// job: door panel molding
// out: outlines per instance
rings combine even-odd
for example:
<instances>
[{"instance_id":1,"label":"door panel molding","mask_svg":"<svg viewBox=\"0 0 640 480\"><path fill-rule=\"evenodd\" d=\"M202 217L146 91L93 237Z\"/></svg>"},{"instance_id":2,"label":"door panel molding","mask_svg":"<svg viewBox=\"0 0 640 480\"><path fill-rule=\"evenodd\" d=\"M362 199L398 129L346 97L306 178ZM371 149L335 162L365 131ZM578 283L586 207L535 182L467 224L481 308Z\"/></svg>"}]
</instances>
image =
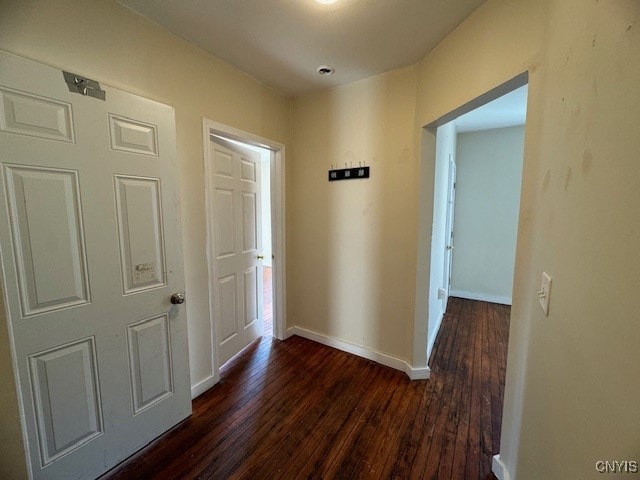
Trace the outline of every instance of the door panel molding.
<instances>
[{"instance_id":1,"label":"door panel molding","mask_svg":"<svg viewBox=\"0 0 640 480\"><path fill-rule=\"evenodd\" d=\"M89 337L28 356L32 392L36 414L41 462L41 466L45 467L56 460L104 433L95 344L95 337Z\"/></svg>"},{"instance_id":2,"label":"door panel molding","mask_svg":"<svg viewBox=\"0 0 640 480\"><path fill-rule=\"evenodd\" d=\"M222 345L236 336L238 332L237 331L235 319L238 315L236 291L237 285L236 273L219 278L217 285L217 302L216 307L218 310L217 318L221 319L218 331L220 335L220 344ZM233 321L222 321L222 319L230 319Z\"/></svg>"},{"instance_id":3,"label":"door panel molding","mask_svg":"<svg viewBox=\"0 0 640 480\"><path fill-rule=\"evenodd\" d=\"M258 268L252 266L244 271L244 294L245 292L244 301L244 327L246 328L252 325L256 321L258 320L258 299L262 292L259 291L258 284L259 286L258 277Z\"/></svg>"},{"instance_id":4,"label":"door panel molding","mask_svg":"<svg viewBox=\"0 0 640 480\"><path fill-rule=\"evenodd\" d=\"M124 295L166 286L165 274L165 242L162 215L162 200L160 179L154 178L115 174L114 179L116 211L118 227L119 246L122 270L122 282Z\"/></svg>"},{"instance_id":5,"label":"door panel molding","mask_svg":"<svg viewBox=\"0 0 640 480\"><path fill-rule=\"evenodd\" d=\"M14 247L23 317L27 317L90 303L90 293L83 219L80 198L78 171L21 165L4 164L7 200L10 214L9 220Z\"/></svg>"},{"instance_id":6,"label":"door panel molding","mask_svg":"<svg viewBox=\"0 0 640 480\"><path fill-rule=\"evenodd\" d=\"M257 240L258 236L258 224L259 218L257 212L257 200L255 192L242 192L242 204L243 232L242 236L243 240L242 252L244 253L249 252L258 248Z\"/></svg>"},{"instance_id":7,"label":"door panel molding","mask_svg":"<svg viewBox=\"0 0 640 480\"><path fill-rule=\"evenodd\" d=\"M75 143L73 117L71 104L53 99L17 90L1 87L0 92L0 130L13 133L53 140Z\"/></svg>"},{"instance_id":8,"label":"door panel molding","mask_svg":"<svg viewBox=\"0 0 640 480\"><path fill-rule=\"evenodd\" d=\"M111 146L112 150L117 150L145 155L158 156L158 143L157 126L155 125L127 118L112 114L109 115Z\"/></svg>"},{"instance_id":9,"label":"door panel molding","mask_svg":"<svg viewBox=\"0 0 640 480\"><path fill-rule=\"evenodd\" d=\"M171 350L170 331L168 313L129 325L127 329L128 350L131 376L131 386L133 401L133 415L136 415L158 403L173 393L173 366ZM153 366L157 367L154 373Z\"/></svg>"}]
</instances>

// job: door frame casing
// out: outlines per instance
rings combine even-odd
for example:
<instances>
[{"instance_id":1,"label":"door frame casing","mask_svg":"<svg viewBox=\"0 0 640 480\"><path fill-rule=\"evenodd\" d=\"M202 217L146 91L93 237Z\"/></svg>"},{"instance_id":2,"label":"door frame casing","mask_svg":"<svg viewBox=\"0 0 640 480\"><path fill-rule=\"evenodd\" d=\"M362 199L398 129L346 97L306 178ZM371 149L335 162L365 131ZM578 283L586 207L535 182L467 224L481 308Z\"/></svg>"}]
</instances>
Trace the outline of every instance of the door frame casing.
<instances>
[{"instance_id":1,"label":"door frame casing","mask_svg":"<svg viewBox=\"0 0 640 480\"><path fill-rule=\"evenodd\" d=\"M216 384L220 379L217 351L217 322L215 312L213 287L215 283L214 246L215 234L213 216L213 201L211 176L213 169L211 162L211 143L210 136L214 135L271 150L270 171L271 201L271 220L273 284L273 333L275 338L283 341L286 337L287 314L286 309L286 256L285 145L280 143L203 117L203 157L205 180L206 247L208 275L208 297L212 355L211 356L212 382L207 388ZM193 397L203 393L204 389L192 392Z\"/></svg>"}]
</instances>

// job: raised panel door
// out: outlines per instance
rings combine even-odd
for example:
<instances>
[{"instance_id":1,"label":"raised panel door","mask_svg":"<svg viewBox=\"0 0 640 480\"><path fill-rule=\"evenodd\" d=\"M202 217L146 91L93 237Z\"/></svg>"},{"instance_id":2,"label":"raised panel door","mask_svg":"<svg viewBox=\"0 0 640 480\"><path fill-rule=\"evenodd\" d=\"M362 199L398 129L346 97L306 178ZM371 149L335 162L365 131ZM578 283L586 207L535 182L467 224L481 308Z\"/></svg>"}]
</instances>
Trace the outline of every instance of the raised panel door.
<instances>
[{"instance_id":1,"label":"raised panel door","mask_svg":"<svg viewBox=\"0 0 640 480\"><path fill-rule=\"evenodd\" d=\"M104 85L106 101L70 93L60 70L0 51L0 245L8 314L9 330L21 400L21 414L27 440L30 471L35 479L93 479L112 467L190 414L191 410L186 329L186 306L174 306L168 301L172 293L184 291L179 210L178 173L173 108Z\"/></svg>"}]
</instances>

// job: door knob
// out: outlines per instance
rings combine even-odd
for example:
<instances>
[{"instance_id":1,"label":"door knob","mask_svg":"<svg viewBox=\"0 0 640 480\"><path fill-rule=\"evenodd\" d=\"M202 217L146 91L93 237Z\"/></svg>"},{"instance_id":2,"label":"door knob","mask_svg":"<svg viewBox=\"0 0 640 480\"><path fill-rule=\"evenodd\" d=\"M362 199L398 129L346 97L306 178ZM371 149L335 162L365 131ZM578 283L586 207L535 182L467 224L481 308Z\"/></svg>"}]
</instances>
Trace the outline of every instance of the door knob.
<instances>
[{"instance_id":1,"label":"door knob","mask_svg":"<svg viewBox=\"0 0 640 480\"><path fill-rule=\"evenodd\" d=\"M264 260L265 256L264 258L264 255L257 255L257 259L262 260Z\"/></svg>"},{"instance_id":2,"label":"door knob","mask_svg":"<svg viewBox=\"0 0 640 480\"><path fill-rule=\"evenodd\" d=\"M447 245L446 248L448 250L453 250L454 248L454 246L452 245Z\"/></svg>"},{"instance_id":3,"label":"door knob","mask_svg":"<svg viewBox=\"0 0 640 480\"><path fill-rule=\"evenodd\" d=\"M175 305L183 304L185 301L185 297L184 293L174 293L170 298L170 302Z\"/></svg>"}]
</instances>

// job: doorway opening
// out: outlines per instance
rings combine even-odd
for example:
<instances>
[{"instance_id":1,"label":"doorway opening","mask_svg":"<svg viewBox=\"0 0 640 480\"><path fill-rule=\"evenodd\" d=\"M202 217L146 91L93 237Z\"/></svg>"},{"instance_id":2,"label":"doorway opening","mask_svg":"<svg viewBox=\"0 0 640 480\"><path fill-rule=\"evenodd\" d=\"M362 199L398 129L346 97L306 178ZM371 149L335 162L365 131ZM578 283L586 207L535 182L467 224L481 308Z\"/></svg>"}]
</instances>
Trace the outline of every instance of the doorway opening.
<instances>
[{"instance_id":1,"label":"doorway opening","mask_svg":"<svg viewBox=\"0 0 640 480\"><path fill-rule=\"evenodd\" d=\"M273 152L269 149L218 135L212 135L242 147L260 154L260 173L261 181L260 198L261 208L258 220L261 225L261 234L258 242L262 266L262 285L261 292L263 305L262 310L263 337L273 337L273 265L271 209L271 157Z\"/></svg>"},{"instance_id":2,"label":"doorway opening","mask_svg":"<svg viewBox=\"0 0 640 480\"><path fill-rule=\"evenodd\" d=\"M459 298L507 305L511 305L524 152L524 134L528 88L526 73L453 112L426 128L430 132L425 141L435 141L435 152L433 164L433 198L430 249L427 253L430 266L426 287L428 294L426 353L428 362L451 296Z\"/></svg>"},{"instance_id":3,"label":"doorway opening","mask_svg":"<svg viewBox=\"0 0 640 480\"><path fill-rule=\"evenodd\" d=\"M285 300L285 253L284 146L276 142L204 119L204 138L207 227L207 246L211 329L212 333L212 362L213 384L219 382L219 370L222 365L260 337L284 339L286 321Z\"/></svg>"},{"instance_id":4,"label":"doorway opening","mask_svg":"<svg viewBox=\"0 0 640 480\"><path fill-rule=\"evenodd\" d=\"M505 95L454 120L456 131L456 180L451 210L455 211L454 219L449 227L451 260L448 278L448 294L454 297L507 305L512 304L512 294L524 154L524 134L526 115L527 85Z\"/></svg>"},{"instance_id":5,"label":"doorway opening","mask_svg":"<svg viewBox=\"0 0 640 480\"><path fill-rule=\"evenodd\" d=\"M497 388L484 396L480 407L488 405L487 419L500 436L509 331L511 315L511 299L513 287L521 283L516 266L518 241L526 241L527 227L520 222L523 181L527 170L524 160L525 129L529 78L528 72L524 72L425 126L422 130L418 252L414 333L414 364L425 362L434 369L435 376L442 373L434 359L441 357L443 344L450 345L453 340L476 339L465 347L480 365L480 371L488 370ZM481 373L473 373L463 388L477 389ZM498 455L493 457L493 472L498 471L500 459ZM497 442L490 450L493 455L500 450ZM489 346L492 339L497 341L495 349ZM482 333L476 337L471 335L479 329ZM525 196L524 201L530 202L530 197Z\"/></svg>"}]
</instances>

